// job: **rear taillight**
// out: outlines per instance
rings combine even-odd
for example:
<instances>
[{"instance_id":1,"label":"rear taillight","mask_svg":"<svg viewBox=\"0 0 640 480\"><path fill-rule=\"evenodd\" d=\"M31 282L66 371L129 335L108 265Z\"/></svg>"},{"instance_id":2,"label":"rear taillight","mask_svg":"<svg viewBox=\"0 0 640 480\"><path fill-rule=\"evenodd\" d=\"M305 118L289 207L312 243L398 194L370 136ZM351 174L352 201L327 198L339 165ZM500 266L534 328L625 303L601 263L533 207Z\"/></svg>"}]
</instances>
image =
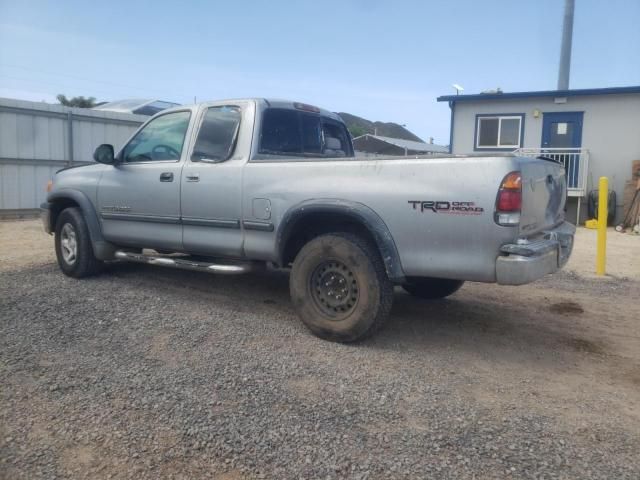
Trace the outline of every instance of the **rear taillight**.
<instances>
[{"instance_id":1,"label":"rear taillight","mask_svg":"<svg viewBox=\"0 0 640 480\"><path fill-rule=\"evenodd\" d=\"M505 189L500 191L498 197L497 210L501 212L509 212L520 211L521 207L521 191L514 191Z\"/></svg>"},{"instance_id":2,"label":"rear taillight","mask_svg":"<svg viewBox=\"0 0 640 480\"><path fill-rule=\"evenodd\" d=\"M519 224L520 220L520 214L522 203L522 191L521 184L522 180L520 172L512 172L504 177L497 195L494 220L500 225L507 226L511 226Z\"/></svg>"}]
</instances>

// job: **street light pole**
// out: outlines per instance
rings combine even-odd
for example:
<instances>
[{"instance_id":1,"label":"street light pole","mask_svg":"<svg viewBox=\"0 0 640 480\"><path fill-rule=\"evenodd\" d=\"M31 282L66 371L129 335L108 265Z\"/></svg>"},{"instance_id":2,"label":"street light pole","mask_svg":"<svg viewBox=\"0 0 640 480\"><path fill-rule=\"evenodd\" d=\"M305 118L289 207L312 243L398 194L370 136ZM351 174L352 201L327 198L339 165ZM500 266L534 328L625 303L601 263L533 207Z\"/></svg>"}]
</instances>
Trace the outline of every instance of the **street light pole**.
<instances>
[{"instance_id":1,"label":"street light pole","mask_svg":"<svg viewBox=\"0 0 640 480\"><path fill-rule=\"evenodd\" d=\"M570 69L572 48L572 39L574 15L575 0L565 0L565 4L563 26L561 50L557 90L568 90L569 88Z\"/></svg>"}]
</instances>

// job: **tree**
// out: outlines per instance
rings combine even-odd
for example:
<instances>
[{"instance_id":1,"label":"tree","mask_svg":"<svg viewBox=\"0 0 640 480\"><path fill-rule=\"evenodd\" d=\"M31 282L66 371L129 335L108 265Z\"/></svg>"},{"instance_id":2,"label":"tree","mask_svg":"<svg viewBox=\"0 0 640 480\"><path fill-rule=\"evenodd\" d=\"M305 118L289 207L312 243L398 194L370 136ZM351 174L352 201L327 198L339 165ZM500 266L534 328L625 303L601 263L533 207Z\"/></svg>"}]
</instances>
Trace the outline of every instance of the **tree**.
<instances>
[{"instance_id":1,"label":"tree","mask_svg":"<svg viewBox=\"0 0 640 480\"><path fill-rule=\"evenodd\" d=\"M352 137L355 138L363 135L365 134L369 132L363 127L358 125L349 125L348 129Z\"/></svg>"},{"instance_id":2,"label":"tree","mask_svg":"<svg viewBox=\"0 0 640 480\"><path fill-rule=\"evenodd\" d=\"M60 104L68 107L87 108L92 108L96 106L96 97L87 97L81 96L73 97L69 99L64 94L60 94L56 97Z\"/></svg>"}]
</instances>

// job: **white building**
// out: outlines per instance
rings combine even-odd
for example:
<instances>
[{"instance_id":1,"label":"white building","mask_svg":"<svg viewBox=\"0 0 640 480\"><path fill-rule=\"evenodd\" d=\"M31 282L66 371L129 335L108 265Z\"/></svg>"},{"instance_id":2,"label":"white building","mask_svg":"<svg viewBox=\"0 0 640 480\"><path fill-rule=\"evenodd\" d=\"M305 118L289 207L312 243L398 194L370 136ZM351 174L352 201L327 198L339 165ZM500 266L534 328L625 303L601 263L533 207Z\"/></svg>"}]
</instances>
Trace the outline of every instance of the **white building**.
<instances>
[{"instance_id":1,"label":"white building","mask_svg":"<svg viewBox=\"0 0 640 480\"><path fill-rule=\"evenodd\" d=\"M450 146L452 154L514 151L527 155L541 155L550 156L562 162L566 166L569 191L569 206L568 219L578 218L576 210L590 190L597 188L599 176L608 176L610 188L617 194L617 219L621 218L624 184L631 179L631 162L640 158L640 86L629 87L552 91L541 91L441 96L437 101L448 102L451 110ZM588 216L583 207L579 214L581 222Z\"/></svg>"}]
</instances>

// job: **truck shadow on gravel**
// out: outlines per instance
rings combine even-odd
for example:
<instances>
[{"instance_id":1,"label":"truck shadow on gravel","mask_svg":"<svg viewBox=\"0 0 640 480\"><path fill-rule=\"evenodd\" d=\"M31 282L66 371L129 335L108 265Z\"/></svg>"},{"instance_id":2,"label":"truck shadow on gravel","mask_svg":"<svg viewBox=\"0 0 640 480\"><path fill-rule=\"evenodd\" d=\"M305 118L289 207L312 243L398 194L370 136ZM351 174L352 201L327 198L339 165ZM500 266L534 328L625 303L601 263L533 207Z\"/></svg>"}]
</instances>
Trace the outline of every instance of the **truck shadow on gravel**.
<instances>
[{"instance_id":1,"label":"truck shadow on gravel","mask_svg":"<svg viewBox=\"0 0 640 480\"><path fill-rule=\"evenodd\" d=\"M554 361L552 357L562 353L605 354L605 347L601 343L572 335L568 324L573 317L584 313L583 307L574 302L559 302L543 308L533 299L513 297L507 302L495 296L498 286L470 284L448 299L430 301L415 298L396 288L393 309L384 329L373 337L352 345L353 348L398 349L399 342L407 352L455 348L484 355L499 356L504 353L512 360L532 361ZM181 298L187 294L191 300L207 303L226 304L259 312L265 322L286 322L296 326L300 321L295 314L289 298L289 273L282 270L255 272L239 276L225 276L201 274L134 264L114 264L109 267L105 275L147 284L152 288L162 289L163 294L175 295ZM305 335L312 335L305 330L300 330ZM553 352L552 356L546 355L549 351Z\"/></svg>"},{"instance_id":2,"label":"truck shadow on gravel","mask_svg":"<svg viewBox=\"0 0 640 480\"><path fill-rule=\"evenodd\" d=\"M507 352L511 360L519 358L525 361L555 361L545 354L552 352L555 357L564 353L587 353L601 355L605 353L604 345L592 340L578 337L570 332L570 316L584 313L580 306L557 313L552 307L546 311L535 305L528 305L515 298L512 302L501 302L494 299L485 299L472 288L465 292L464 287L459 293L448 299L430 301L417 299L403 293L396 293L392 317L382 337L377 343L382 347L401 341L408 347L413 347L418 350L431 349L460 349L497 357ZM501 287L482 285L481 290ZM510 304L520 303L516 308Z\"/></svg>"}]
</instances>

